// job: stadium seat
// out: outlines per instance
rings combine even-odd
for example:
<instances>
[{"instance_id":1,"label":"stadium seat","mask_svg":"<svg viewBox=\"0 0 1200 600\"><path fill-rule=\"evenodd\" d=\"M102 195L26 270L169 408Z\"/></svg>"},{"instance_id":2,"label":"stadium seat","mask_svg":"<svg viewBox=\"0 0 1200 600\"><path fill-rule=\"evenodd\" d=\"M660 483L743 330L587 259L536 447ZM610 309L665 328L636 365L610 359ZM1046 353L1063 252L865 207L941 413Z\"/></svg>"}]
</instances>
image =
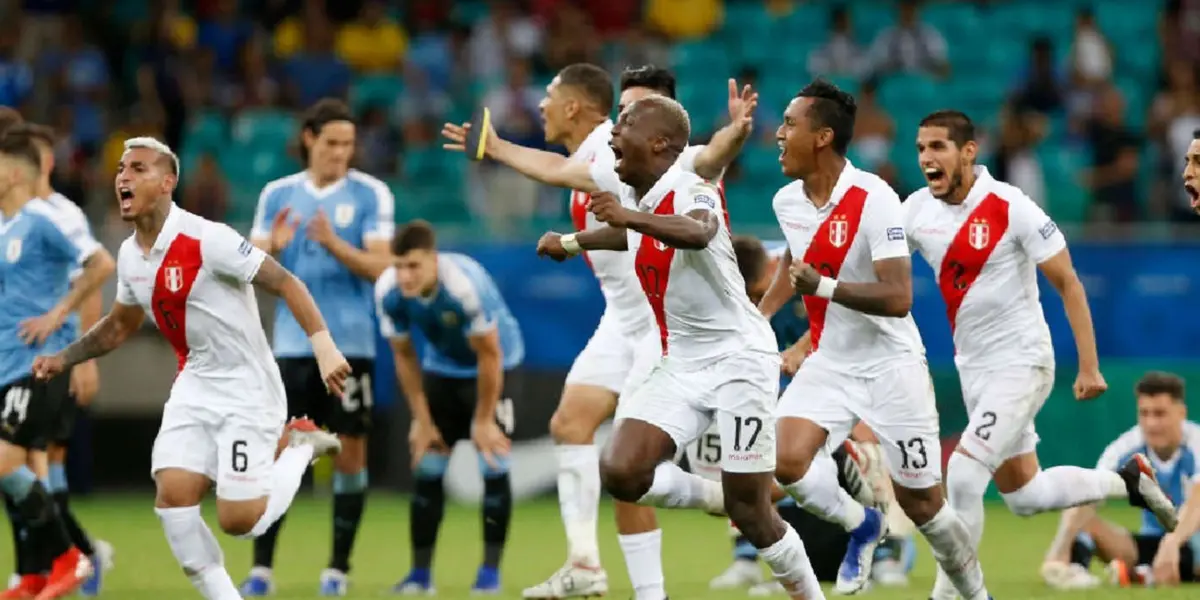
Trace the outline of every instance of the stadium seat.
<instances>
[{"instance_id":1,"label":"stadium seat","mask_svg":"<svg viewBox=\"0 0 1200 600\"><path fill-rule=\"evenodd\" d=\"M217 111L206 110L197 113L190 117L185 128L183 144L184 148L197 152L218 151L228 142L229 124L224 115Z\"/></svg>"},{"instance_id":2,"label":"stadium seat","mask_svg":"<svg viewBox=\"0 0 1200 600\"><path fill-rule=\"evenodd\" d=\"M350 92L350 103L354 111L360 114L363 110L373 107L390 107L398 100L403 91L404 85L403 81L399 76L390 74L372 75L359 77L353 82Z\"/></svg>"},{"instance_id":3,"label":"stadium seat","mask_svg":"<svg viewBox=\"0 0 1200 600\"><path fill-rule=\"evenodd\" d=\"M232 139L237 144L250 147L272 148L278 151L282 151L296 140L299 133L297 120L288 112L265 109L242 112L232 122Z\"/></svg>"}]
</instances>

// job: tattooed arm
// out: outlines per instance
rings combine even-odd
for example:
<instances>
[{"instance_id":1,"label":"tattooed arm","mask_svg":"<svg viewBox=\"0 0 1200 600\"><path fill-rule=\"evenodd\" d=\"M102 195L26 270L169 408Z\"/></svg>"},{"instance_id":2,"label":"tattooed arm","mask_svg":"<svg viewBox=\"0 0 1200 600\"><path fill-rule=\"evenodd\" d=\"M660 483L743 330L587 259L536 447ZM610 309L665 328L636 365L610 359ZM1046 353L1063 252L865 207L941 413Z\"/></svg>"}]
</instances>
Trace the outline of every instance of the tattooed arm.
<instances>
[{"instance_id":1,"label":"tattooed arm","mask_svg":"<svg viewBox=\"0 0 1200 600\"><path fill-rule=\"evenodd\" d=\"M100 357L115 349L125 342L129 336L138 330L144 321L145 313L140 305L114 302L111 311L102 318L85 334L58 354L63 363L63 368L68 369L76 364Z\"/></svg>"}]
</instances>

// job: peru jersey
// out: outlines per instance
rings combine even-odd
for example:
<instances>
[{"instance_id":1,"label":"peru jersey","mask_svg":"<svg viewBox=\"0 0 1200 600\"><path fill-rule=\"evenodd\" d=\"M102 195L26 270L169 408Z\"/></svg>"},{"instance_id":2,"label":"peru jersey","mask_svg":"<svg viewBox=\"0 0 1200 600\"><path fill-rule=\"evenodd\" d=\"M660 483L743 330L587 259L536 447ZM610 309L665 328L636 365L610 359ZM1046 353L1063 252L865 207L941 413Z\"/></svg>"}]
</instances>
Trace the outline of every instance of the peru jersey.
<instances>
[{"instance_id":1,"label":"peru jersey","mask_svg":"<svg viewBox=\"0 0 1200 600\"><path fill-rule=\"evenodd\" d=\"M677 164L667 171L643 198L637 198L632 188L615 181L610 168L607 177L593 168L593 178L599 183L609 181L603 190L618 195L625 204L658 215L684 215L699 210L715 213L721 222L718 232L703 250L676 249L650 237L630 233L629 250L634 256L635 270L659 331L664 354L681 361L705 363L742 350L756 350L772 353L776 352L774 337L768 322L746 296L744 281L737 266L730 234L723 214L719 190L693 173L685 172Z\"/></svg>"},{"instance_id":2,"label":"peru jersey","mask_svg":"<svg viewBox=\"0 0 1200 600\"><path fill-rule=\"evenodd\" d=\"M976 181L962 205L950 205L933 197L926 187L914 193L905 201L906 225L910 244L932 267L947 308L959 367L989 367L1015 365L1054 366L1054 359L1049 330L1039 300L1037 266L1065 249L1067 243L1055 224L1036 203L1014 186L993 179L984 167L976 167Z\"/></svg>"},{"instance_id":3,"label":"peru jersey","mask_svg":"<svg viewBox=\"0 0 1200 600\"><path fill-rule=\"evenodd\" d=\"M826 204L818 209L807 196L800 179L777 191L772 204L794 260L802 260L826 276L845 282L866 283L878 281L874 267L876 261L911 256L905 237L902 206L896 193L876 175L857 169L848 160ZM924 347L911 314L902 318L872 316L815 296L803 296L808 315L813 349L808 361L817 361L825 368L861 376L872 376L900 365L918 362L924 359Z\"/></svg>"},{"instance_id":4,"label":"peru jersey","mask_svg":"<svg viewBox=\"0 0 1200 600\"><path fill-rule=\"evenodd\" d=\"M132 235L121 245L117 260L118 282L116 303L140 306L149 313L177 356L179 373L172 391L171 402L224 406L276 408L286 405L282 381L260 320L252 282L267 255L228 226L212 222L172 205L161 232L149 252L144 252Z\"/></svg>"}]
</instances>

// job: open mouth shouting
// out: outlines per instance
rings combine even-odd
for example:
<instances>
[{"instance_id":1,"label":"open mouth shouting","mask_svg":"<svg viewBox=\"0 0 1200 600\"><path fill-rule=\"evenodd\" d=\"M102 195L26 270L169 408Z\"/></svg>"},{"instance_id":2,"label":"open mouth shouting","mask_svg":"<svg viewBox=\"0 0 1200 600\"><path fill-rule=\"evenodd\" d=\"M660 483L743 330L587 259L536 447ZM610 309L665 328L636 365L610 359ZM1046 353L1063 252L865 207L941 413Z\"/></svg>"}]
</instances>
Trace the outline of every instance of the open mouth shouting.
<instances>
[{"instance_id":1,"label":"open mouth shouting","mask_svg":"<svg viewBox=\"0 0 1200 600\"><path fill-rule=\"evenodd\" d=\"M118 187L118 193L119 205L122 212L128 212L132 207L132 202L134 197L134 193L132 189L126 186Z\"/></svg>"},{"instance_id":2,"label":"open mouth shouting","mask_svg":"<svg viewBox=\"0 0 1200 600\"><path fill-rule=\"evenodd\" d=\"M934 166L927 166L924 170L924 176L931 187L944 185L947 181L947 175L941 168Z\"/></svg>"}]
</instances>

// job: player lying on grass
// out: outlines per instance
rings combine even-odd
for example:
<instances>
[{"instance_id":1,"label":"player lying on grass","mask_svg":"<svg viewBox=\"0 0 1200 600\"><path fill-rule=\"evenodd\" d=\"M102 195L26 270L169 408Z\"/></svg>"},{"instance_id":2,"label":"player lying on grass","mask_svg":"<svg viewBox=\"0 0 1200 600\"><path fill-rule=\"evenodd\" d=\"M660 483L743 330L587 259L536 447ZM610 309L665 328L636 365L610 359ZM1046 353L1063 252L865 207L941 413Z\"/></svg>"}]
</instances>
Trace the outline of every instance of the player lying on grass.
<instances>
[{"instance_id":1,"label":"player lying on grass","mask_svg":"<svg viewBox=\"0 0 1200 600\"><path fill-rule=\"evenodd\" d=\"M175 352L179 370L164 409L162 423L152 451L152 472L156 485L155 509L177 561L198 591L208 600L229 600L241 598L224 566L222 550L201 515L200 503L215 483L217 517L222 530L234 536L261 536L289 508L309 464L316 456L340 450L337 438L316 428L309 420L292 420L285 428L286 402L283 385L259 318L254 288L262 288L285 301L310 336L325 387L341 396L350 368L327 331L324 320L304 285L278 263L226 225L209 221L175 206L171 198L179 178L179 159L169 147L154 138L127 139L114 182L121 218L134 224L134 232L122 245L117 259L118 285L112 309L87 334L57 354L37 357L32 369L39 380L48 380L84 361L98 358L116 349L142 326L147 311Z\"/></svg>"},{"instance_id":2,"label":"player lying on grass","mask_svg":"<svg viewBox=\"0 0 1200 600\"><path fill-rule=\"evenodd\" d=\"M1200 547L1196 516L1183 501L1199 497L1194 492L1189 495L1190 482L1200 473L1200 424L1187 420L1184 381L1171 373L1151 372L1142 377L1135 386L1138 424L1109 445L1100 457L1097 468L1114 472L1134 454L1140 453L1148 457L1165 492L1177 506L1184 506L1176 531L1167 533L1151 511L1143 510L1140 529L1133 531L1100 518L1092 504L1063 511L1058 532L1047 553L1041 572L1047 584L1060 589L1094 588L1100 582L1086 570L1094 555L1107 562L1112 582L1121 585L1157 583L1166 584L1196 580L1199 565L1194 559Z\"/></svg>"}]
</instances>

